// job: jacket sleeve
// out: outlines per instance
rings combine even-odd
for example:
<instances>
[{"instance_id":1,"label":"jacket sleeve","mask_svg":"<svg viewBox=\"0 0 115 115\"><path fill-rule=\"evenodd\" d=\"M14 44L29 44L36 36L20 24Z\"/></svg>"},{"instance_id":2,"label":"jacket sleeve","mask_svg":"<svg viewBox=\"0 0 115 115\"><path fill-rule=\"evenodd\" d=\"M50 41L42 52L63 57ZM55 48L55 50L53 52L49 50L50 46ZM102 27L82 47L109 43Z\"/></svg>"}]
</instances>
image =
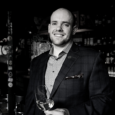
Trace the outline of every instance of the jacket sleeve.
<instances>
[{"instance_id":1,"label":"jacket sleeve","mask_svg":"<svg viewBox=\"0 0 115 115\"><path fill-rule=\"evenodd\" d=\"M32 80L34 80L32 76L31 77L32 71L32 62L31 65L30 70L31 70L29 82L27 92L25 99L24 113L24 115L34 115L35 108L34 97L33 88L34 90L34 81Z\"/></svg>"},{"instance_id":2,"label":"jacket sleeve","mask_svg":"<svg viewBox=\"0 0 115 115\"><path fill-rule=\"evenodd\" d=\"M45 62L43 57L49 57L47 56L46 56L48 52L45 52L45 53L33 59L30 66L30 77L27 91L25 99L25 100L24 115L39 115L37 114L42 115L44 115L44 112L38 109L37 105L36 107L35 96L35 92L34 94L35 88L37 83L42 82L42 80L41 78L41 82L39 78L40 78L42 77L39 77L43 71L43 70L42 66L43 68L45 64L46 66L46 62L48 58L47 58ZM40 71L39 68L42 68ZM44 64L42 63L43 61L44 63Z\"/></svg>"},{"instance_id":3,"label":"jacket sleeve","mask_svg":"<svg viewBox=\"0 0 115 115\"><path fill-rule=\"evenodd\" d=\"M93 66L91 75L90 76L88 83L89 95L89 100L88 100L85 102L76 106L77 107L70 107L69 109L70 115L109 115L110 110L112 102L112 97L113 91L111 89L110 84L110 80L108 74L107 69L105 65L104 61L101 54L99 54L96 58L96 59Z\"/></svg>"}]
</instances>

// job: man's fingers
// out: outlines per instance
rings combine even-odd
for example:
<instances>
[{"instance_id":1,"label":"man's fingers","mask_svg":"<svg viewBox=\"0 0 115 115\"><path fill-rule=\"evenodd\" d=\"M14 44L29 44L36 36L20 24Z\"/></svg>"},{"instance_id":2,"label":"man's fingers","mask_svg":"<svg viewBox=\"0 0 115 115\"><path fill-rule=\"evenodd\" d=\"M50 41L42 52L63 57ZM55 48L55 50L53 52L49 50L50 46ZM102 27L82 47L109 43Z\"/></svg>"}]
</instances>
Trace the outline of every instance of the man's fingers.
<instances>
[{"instance_id":1,"label":"man's fingers","mask_svg":"<svg viewBox=\"0 0 115 115\"><path fill-rule=\"evenodd\" d=\"M58 108L54 110L50 110L44 111L45 115L69 115L68 111L66 110L68 109L58 109Z\"/></svg>"},{"instance_id":2,"label":"man's fingers","mask_svg":"<svg viewBox=\"0 0 115 115\"><path fill-rule=\"evenodd\" d=\"M52 111L51 111L48 110L43 112L47 115L52 115Z\"/></svg>"}]
</instances>

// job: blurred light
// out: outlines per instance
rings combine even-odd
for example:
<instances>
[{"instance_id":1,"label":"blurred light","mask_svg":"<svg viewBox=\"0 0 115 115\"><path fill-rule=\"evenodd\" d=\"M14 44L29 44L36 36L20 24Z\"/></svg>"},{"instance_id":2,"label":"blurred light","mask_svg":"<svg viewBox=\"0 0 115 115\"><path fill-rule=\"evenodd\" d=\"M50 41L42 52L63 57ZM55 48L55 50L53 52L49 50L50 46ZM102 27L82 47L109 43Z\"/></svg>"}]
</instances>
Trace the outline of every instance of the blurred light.
<instances>
[{"instance_id":1,"label":"blurred light","mask_svg":"<svg viewBox=\"0 0 115 115\"><path fill-rule=\"evenodd\" d=\"M29 30L29 34L32 34L31 30L30 32Z\"/></svg>"}]
</instances>

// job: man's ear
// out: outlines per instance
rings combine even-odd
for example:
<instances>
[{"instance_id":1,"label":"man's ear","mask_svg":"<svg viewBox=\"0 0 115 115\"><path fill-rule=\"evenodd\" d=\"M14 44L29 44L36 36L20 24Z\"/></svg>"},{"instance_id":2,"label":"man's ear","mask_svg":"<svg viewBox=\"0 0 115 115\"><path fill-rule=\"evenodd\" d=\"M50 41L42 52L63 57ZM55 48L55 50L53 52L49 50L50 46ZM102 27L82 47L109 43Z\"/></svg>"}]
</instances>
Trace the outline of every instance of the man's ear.
<instances>
[{"instance_id":1,"label":"man's ear","mask_svg":"<svg viewBox=\"0 0 115 115\"><path fill-rule=\"evenodd\" d=\"M73 30L72 35L75 35L77 30L78 30L78 28L76 24L74 27L73 25Z\"/></svg>"},{"instance_id":2,"label":"man's ear","mask_svg":"<svg viewBox=\"0 0 115 115\"><path fill-rule=\"evenodd\" d=\"M48 34L50 31L50 24L48 24Z\"/></svg>"}]
</instances>

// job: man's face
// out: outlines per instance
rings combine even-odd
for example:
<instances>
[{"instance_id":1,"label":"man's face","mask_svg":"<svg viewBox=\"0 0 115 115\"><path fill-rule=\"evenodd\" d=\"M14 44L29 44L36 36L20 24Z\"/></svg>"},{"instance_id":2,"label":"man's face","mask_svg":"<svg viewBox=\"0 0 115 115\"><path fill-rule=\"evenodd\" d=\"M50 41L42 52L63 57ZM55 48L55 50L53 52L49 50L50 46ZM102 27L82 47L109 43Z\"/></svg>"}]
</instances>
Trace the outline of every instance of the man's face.
<instances>
[{"instance_id":1,"label":"man's face","mask_svg":"<svg viewBox=\"0 0 115 115\"><path fill-rule=\"evenodd\" d=\"M61 9L62 10L58 10L53 13L51 17L51 18L50 22L51 21L48 27L48 31L50 36L50 38L53 44L57 46L63 46L67 44L71 38L71 35L73 31L72 22L73 24L73 19L71 13L65 10Z\"/></svg>"}]
</instances>

